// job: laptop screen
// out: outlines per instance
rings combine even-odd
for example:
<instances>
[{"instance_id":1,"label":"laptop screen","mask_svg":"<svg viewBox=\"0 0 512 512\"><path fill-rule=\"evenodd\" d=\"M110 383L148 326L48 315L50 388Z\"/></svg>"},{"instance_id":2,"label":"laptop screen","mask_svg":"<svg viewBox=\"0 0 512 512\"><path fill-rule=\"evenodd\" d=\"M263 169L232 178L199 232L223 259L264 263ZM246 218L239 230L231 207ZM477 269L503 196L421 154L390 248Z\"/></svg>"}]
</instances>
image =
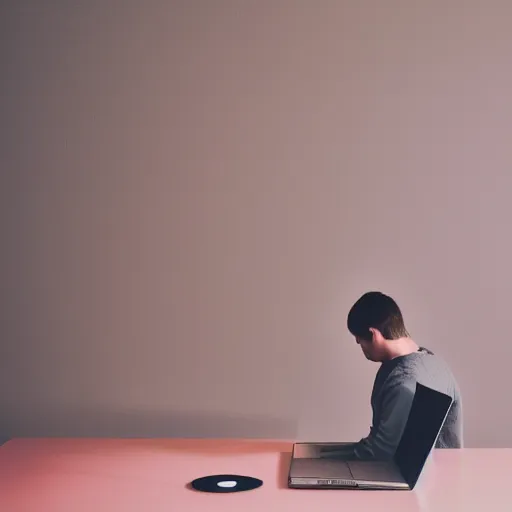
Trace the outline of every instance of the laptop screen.
<instances>
[{"instance_id":1,"label":"laptop screen","mask_svg":"<svg viewBox=\"0 0 512 512\"><path fill-rule=\"evenodd\" d=\"M411 489L415 486L428 456L436 441L452 403L452 398L444 394L417 383L416 390L406 426L395 455L394 459Z\"/></svg>"}]
</instances>

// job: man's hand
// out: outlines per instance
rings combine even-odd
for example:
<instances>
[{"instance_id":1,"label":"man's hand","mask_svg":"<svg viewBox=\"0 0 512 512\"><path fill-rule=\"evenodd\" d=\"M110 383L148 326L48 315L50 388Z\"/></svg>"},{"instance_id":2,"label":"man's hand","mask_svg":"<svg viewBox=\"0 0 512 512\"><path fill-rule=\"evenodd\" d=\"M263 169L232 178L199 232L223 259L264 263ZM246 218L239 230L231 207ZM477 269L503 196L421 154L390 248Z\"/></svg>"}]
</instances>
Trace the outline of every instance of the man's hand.
<instances>
[{"instance_id":1,"label":"man's hand","mask_svg":"<svg viewBox=\"0 0 512 512\"><path fill-rule=\"evenodd\" d=\"M322 447L320 455L321 458L331 458L335 459L348 460L354 458L354 448L356 445L356 443L340 443L336 444L332 444L331 446L326 446Z\"/></svg>"}]
</instances>

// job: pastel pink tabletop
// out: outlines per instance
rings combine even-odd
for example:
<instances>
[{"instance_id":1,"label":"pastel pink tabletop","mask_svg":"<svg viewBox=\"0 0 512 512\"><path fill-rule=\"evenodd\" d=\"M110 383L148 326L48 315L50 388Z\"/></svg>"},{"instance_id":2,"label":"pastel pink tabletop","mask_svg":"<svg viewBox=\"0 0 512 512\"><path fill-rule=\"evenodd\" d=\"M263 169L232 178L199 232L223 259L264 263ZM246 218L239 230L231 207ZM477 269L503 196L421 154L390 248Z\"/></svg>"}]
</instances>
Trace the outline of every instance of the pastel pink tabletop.
<instances>
[{"instance_id":1,"label":"pastel pink tabletop","mask_svg":"<svg viewBox=\"0 0 512 512\"><path fill-rule=\"evenodd\" d=\"M287 488L287 474L292 443L279 441L221 440L96 439L14 439L0 447L0 512L89 512L112 511L132 512L139 511L158 512L181 511L191 512L262 511L388 511L397 512L512 511L512 449L436 450L415 491L292 490ZM194 479L204 475L230 473L252 476L263 480L263 486L255 490L228 494L206 494L191 490L187 485Z\"/></svg>"}]
</instances>

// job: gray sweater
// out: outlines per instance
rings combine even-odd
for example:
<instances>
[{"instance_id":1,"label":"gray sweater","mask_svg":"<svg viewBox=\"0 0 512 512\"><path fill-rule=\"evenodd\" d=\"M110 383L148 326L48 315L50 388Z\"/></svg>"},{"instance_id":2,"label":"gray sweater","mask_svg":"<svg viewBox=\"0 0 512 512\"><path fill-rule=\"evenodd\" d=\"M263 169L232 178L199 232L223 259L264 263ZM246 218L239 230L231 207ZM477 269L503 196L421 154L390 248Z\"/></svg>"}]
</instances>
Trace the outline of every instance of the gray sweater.
<instances>
[{"instance_id":1,"label":"gray sweater","mask_svg":"<svg viewBox=\"0 0 512 512\"><path fill-rule=\"evenodd\" d=\"M371 398L373 417L369 435L357 443L344 443L324 448L322 456L349 459L372 460L370 459L385 460L393 457L400 441L408 418L415 392L417 382L451 396L454 401L436 443L436 448L463 448L463 424L461 395L456 381L447 364L440 358L423 347L417 352L382 363L375 380Z\"/></svg>"},{"instance_id":2,"label":"gray sweater","mask_svg":"<svg viewBox=\"0 0 512 512\"><path fill-rule=\"evenodd\" d=\"M423 347L417 352L382 363L376 376L371 398L371 403L373 414L372 424L369 435L353 446L353 454L356 459L388 459L393 457L400 440L406 424L414 395L417 382L451 396L454 401L437 441L436 448L461 448L463 444L462 413L462 403L459 387L448 365L440 358Z\"/></svg>"}]
</instances>

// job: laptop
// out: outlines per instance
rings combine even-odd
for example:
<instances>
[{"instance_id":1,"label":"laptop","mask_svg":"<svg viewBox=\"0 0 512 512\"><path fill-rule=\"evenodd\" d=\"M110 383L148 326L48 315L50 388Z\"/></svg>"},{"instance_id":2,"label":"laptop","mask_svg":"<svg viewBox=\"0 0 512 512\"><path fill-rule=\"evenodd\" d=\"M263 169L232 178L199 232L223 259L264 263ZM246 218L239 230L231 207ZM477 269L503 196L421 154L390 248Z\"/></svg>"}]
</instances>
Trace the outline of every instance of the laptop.
<instances>
[{"instance_id":1,"label":"laptop","mask_svg":"<svg viewBox=\"0 0 512 512\"><path fill-rule=\"evenodd\" d=\"M381 490L412 490L415 486L449 412L453 399L449 396L417 383L412 405L406 425L398 447L392 460L386 461L343 460L343 456L337 457L324 455L337 450L343 452L343 446L354 443L294 443L287 484L291 488L349 489L358 490L364 489Z\"/></svg>"}]
</instances>

